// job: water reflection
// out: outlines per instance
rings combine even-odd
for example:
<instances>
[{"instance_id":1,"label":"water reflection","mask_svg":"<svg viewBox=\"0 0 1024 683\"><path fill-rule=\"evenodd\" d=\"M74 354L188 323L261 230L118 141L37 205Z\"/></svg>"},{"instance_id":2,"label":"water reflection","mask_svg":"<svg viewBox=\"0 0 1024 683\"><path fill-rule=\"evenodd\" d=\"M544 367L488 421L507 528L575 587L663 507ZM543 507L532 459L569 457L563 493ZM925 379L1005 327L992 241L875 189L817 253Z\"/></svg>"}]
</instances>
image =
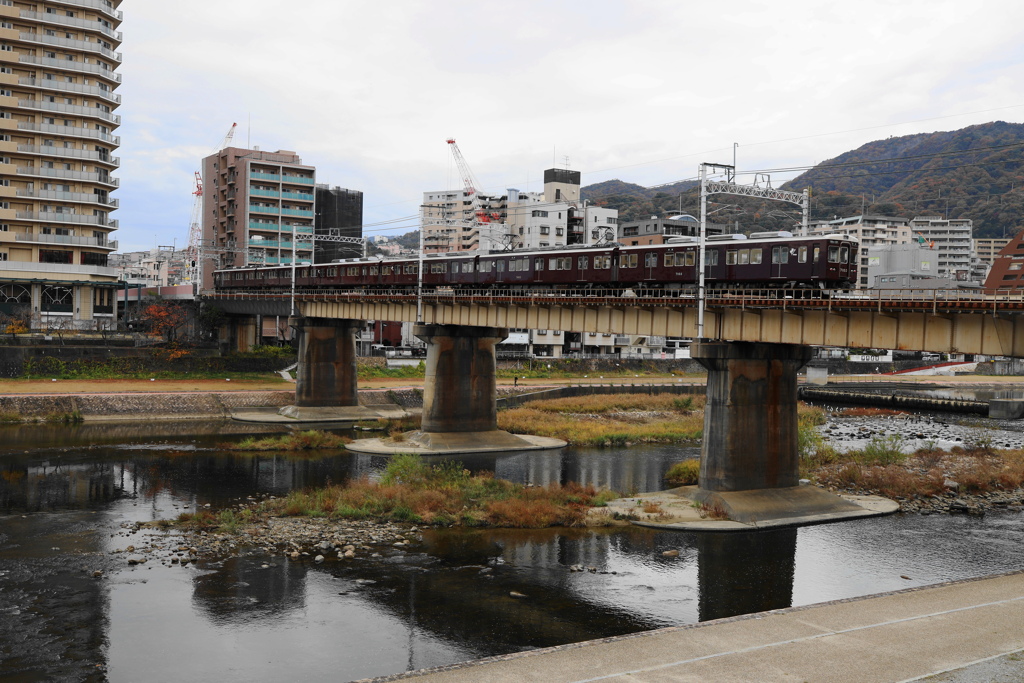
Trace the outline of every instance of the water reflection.
<instances>
[{"instance_id":1,"label":"water reflection","mask_svg":"<svg viewBox=\"0 0 1024 683\"><path fill-rule=\"evenodd\" d=\"M697 536L698 566L699 620L704 621L788 607L792 604L797 538L797 529L781 529L754 533L708 533Z\"/></svg>"}]
</instances>

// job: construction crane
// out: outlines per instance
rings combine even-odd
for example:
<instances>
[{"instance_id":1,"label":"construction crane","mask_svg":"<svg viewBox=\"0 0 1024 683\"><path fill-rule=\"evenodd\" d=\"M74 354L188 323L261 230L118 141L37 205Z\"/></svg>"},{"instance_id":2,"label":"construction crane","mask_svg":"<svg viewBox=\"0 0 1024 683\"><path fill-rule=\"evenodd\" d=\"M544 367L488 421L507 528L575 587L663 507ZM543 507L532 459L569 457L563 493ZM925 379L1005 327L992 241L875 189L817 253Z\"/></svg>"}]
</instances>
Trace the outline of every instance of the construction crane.
<instances>
[{"instance_id":1,"label":"construction crane","mask_svg":"<svg viewBox=\"0 0 1024 683\"><path fill-rule=\"evenodd\" d=\"M203 203L203 186L201 173L197 170L194 174L193 204L190 222L188 246L186 251L188 279L194 284L194 290L197 294L202 286L202 262L204 257L202 224L201 223ZM229 146L233 139L238 124L233 122L221 143L212 153L215 154Z\"/></svg>"},{"instance_id":2,"label":"construction crane","mask_svg":"<svg viewBox=\"0 0 1024 683\"><path fill-rule=\"evenodd\" d=\"M921 232L917 231L916 233L918 236L918 243L923 245L927 242L929 249L934 249L935 245L935 241L927 237Z\"/></svg>"},{"instance_id":3,"label":"construction crane","mask_svg":"<svg viewBox=\"0 0 1024 683\"><path fill-rule=\"evenodd\" d=\"M463 181L465 191L467 195L475 195L477 191L477 183L454 138L450 138L446 140L450 146L452 154Z\"/></svg>"}]
</instances>

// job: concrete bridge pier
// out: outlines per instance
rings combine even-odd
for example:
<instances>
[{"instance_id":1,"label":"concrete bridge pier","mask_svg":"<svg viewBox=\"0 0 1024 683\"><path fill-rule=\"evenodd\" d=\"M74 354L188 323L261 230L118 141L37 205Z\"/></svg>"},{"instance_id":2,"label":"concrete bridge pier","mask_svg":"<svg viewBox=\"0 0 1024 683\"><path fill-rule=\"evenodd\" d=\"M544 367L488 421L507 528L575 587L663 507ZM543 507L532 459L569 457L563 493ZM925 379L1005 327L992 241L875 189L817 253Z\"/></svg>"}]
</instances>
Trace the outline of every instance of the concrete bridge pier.
<instances>
[{"instance_id":1,"label":"concrete bridge pier","mask_svg":"<svg viewBox=\"0 0 1024 683\"><path fill-rule=\"evenodd\" d=\"M422 428L399 439L361 439L347 448L356 452L446 454L515 451L556 448L567 445L562 440L526 435L515 435L497 429L496 378L495 345L507 337L508 332L505 328L420 324L413 329L414 334L428 345L423 395Z\"/></svg>"},{"instance_id":2,"label":"concrete bridge pier","mask_svg":"<svg viewBox=\"0 0 1024 683\"><path fill-rule=\"evenodd\" d=\"M708 370L704 431L698 488L689 493L694 499L725 512L730 519L738 522L776 525L782 520L803 523L860 516L865 512L859 505L812 486L800 486L797 414L797 373L813 356L809 346L743 342L696 343L691 355Z\"/></svg>"},{"instance_id":3,"label":"concrete bridge pier","mask_svg":"<svg viewBox=\"0 0 1024 683\"><path fill-rule=\"evenodd\" d=\"M281 408L277 413L283 417L304 422L347 422L384 417L403 417L407 413L396 405L376 405L371 408L359 406L357 374L356 334L363 323L357 320L305 317L291 320L298 336L298 362L296 370L296 400L294 405Z\"/></svg>"}]
</instances>

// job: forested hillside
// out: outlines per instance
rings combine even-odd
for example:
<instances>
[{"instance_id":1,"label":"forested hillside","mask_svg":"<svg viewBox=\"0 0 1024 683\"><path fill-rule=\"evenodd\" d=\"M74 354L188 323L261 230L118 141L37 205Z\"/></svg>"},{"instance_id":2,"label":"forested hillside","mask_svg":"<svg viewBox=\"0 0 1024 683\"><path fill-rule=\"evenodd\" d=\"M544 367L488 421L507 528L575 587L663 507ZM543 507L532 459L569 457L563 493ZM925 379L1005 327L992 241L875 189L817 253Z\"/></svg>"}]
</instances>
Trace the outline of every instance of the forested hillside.
<instances>
[{"instance_id":1,"label":"forested hillside","mask_svg":"<svg viewBox=\"0 0 1024 683\"><path fill-rule=\"evenodd\" d=\"M901 136L873 142L824 162L782 186L795 192L810 186L812 193L812 218L819 219L856 215L862 212L900 216L931 215L973 219L976 237L1010 236L1024 226L1024 124L994 122L953 131ZM639 219L649 215L680 211L697 215L699 210L696 183L688 182L652 189L616 180L583 187L583 198L620 210L620 220ZM730 223L737 221L743 231L791 229L800 217L796 206L717 194L709 204L713 222Z\"/></svg>"}]
</instances>

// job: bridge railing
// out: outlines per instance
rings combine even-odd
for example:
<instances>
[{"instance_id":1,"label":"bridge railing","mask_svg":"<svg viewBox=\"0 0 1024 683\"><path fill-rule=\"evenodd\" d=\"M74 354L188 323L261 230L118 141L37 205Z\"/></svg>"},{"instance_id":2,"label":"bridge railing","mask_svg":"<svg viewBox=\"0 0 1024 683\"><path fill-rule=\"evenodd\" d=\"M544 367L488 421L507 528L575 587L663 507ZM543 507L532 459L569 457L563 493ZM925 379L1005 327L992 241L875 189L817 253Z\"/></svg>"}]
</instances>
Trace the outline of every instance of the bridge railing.
<instances>
[{"instance_id":1,"label":"bridge railing","mask_svg":"<svg viewBox=\"0 0 1024 683\"><path fill-rule=\"evenodd\" d=\"M707 304L711 307L869 309L947 310L953 309L997 311L1024 309L1024 291L998 290L994 292L928 289L853 290L846 292L826 292L816 289L710 289L706 295ZM697 296L692 287L674 290L639 287L611 292L597 288L582 287L540 292L509 288L454 289L445 287L425 289L420 297L427 304L445 303L490 304L511 303L545 305L578 305L695 306ZM390 288L366 288L355 290L339 290L331 288L310 289L304 288L295 293L296 300L395 302L416 302L415 292ZM248 290L207 293L207 297L216 300L289 300L291 295L289 291Z\"/></svg>"}]
</instances>

